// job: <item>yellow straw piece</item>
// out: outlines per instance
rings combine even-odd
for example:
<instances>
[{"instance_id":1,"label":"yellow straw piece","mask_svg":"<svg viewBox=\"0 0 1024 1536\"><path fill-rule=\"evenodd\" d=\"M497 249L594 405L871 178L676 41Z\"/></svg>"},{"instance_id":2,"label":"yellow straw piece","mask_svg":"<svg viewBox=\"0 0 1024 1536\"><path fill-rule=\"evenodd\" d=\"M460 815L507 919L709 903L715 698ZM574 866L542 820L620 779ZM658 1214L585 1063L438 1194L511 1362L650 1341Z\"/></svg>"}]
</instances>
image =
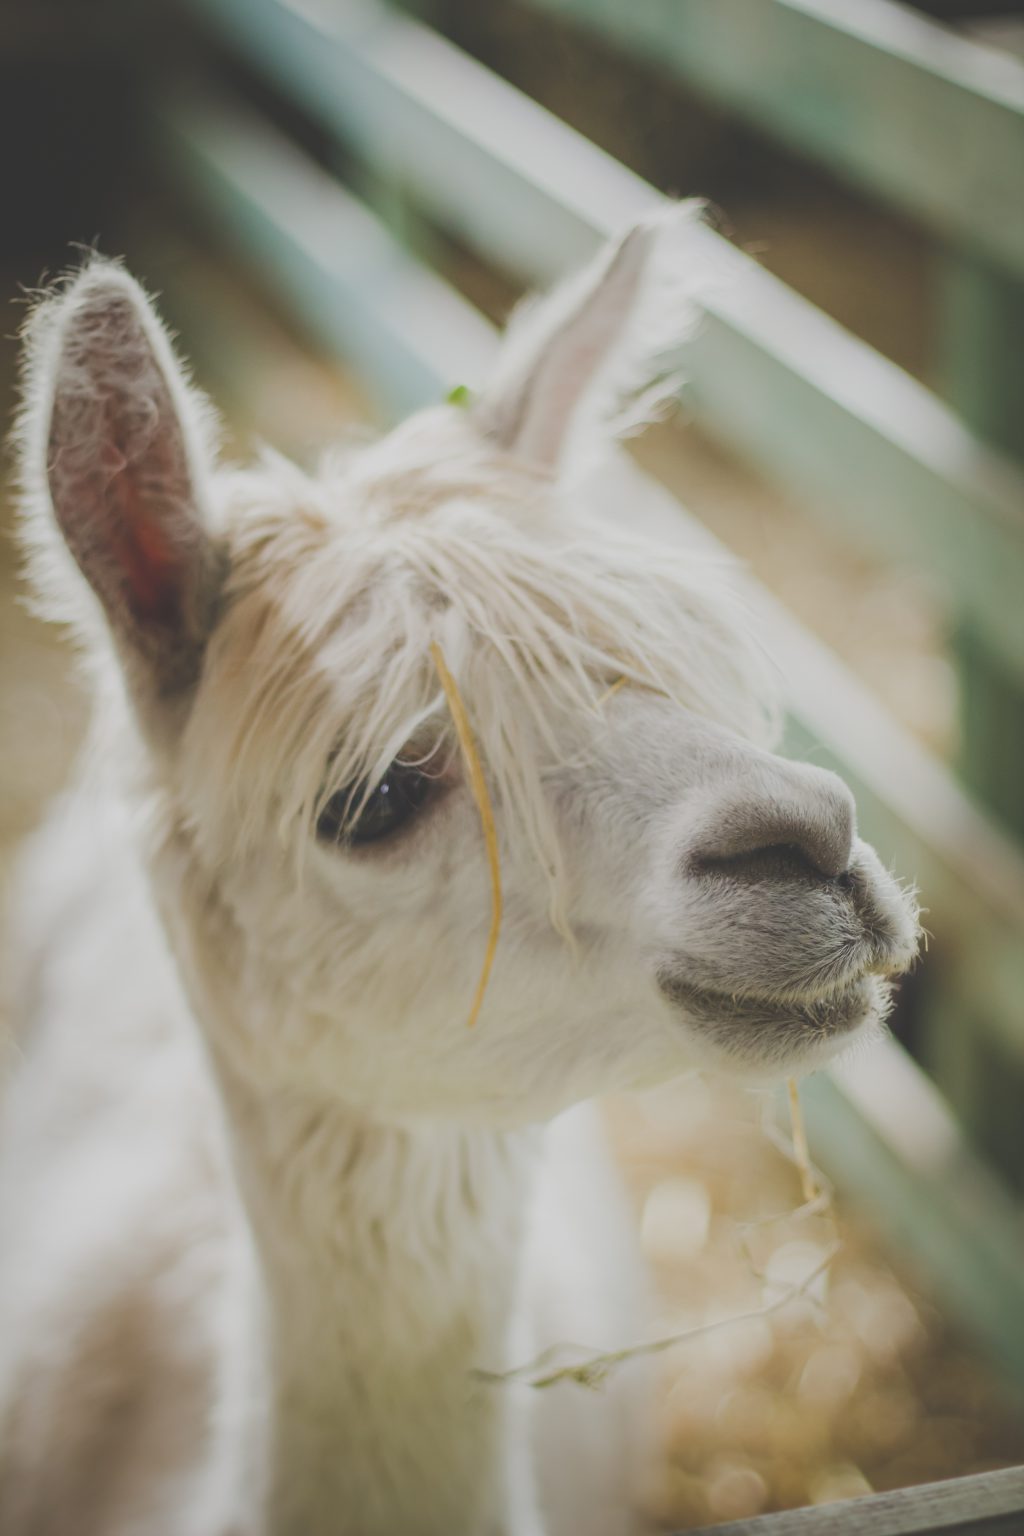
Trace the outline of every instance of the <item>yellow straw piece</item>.
<instances>
[{"instance_id":1,"label":"yellow straw piece","mask_svg":"<svg viewBox=\"0 0 1024 1536\"><path fill-rule=\"evenodd\" d=\"M503 907L498 839L494 814L480 758L461 696L438 643L432 642L430 650L449 708L467 770L471 789L480 815L490 872L492 891L492 919L482 969L468 1019L468 1028L475 1026L482 1006L498 943Z\"/></svg>"},{"instance_id":2,"label":"yellow straw piece","mask_svg":"<svg viewBox=\"0 0 1024 1536\"><path fill-rule=\"evenodd\" d=\"M804 1202L809 1203L817 1199L819 1193L814 1177L800 1102L797 1079L789 1078L787 1082L794 1154L800 1175Z\"/></svg>"},{"instance_id":3,"label":"yellow straw piece","mask_svg":"<svg viewBox=\"0 0 1024 1536\"><path fill-rule=\"evenodd\" d=\"M598 707L602 706L623 687L625 686L628 680L625 676L620 676L606 691L598 701Z\"/></svg>"}]
</instances>

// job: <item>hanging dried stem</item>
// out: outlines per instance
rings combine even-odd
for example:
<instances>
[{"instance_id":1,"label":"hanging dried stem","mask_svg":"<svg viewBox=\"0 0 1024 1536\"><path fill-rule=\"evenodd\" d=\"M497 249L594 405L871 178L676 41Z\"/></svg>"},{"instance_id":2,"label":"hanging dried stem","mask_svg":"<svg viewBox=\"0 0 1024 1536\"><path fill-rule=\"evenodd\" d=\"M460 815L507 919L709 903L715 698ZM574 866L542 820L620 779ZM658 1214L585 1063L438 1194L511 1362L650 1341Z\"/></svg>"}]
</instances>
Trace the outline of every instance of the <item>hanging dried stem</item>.
<instances>
[{"instance_id":1,"label":"hanging dried stem","mask_svg":"<svg viewBox=\"0 0 1024 1536\"><path fill-rule=\"evenodd\" d=\"M474 1375L491 1384L524 1384L540 1391L563 1381L574 1381L579 1385L592 1388L600 1387L613 1369L633 1359L658 1355L678 1345L740 1323L770 1316L808 1292L815 1281L828 1269L842 1246L837 1240L825 1252L820 1261L800 1282L789 1287L779 1296L764 1306L642 1343L607 1352L591 1354L577 1363L545 1369L546 1364L556 1353L574 1348L571 1344L555 1345L544 1351L528 1364L502 1372L477 1371Z\"/></svg>"},{"instance_id":2,"label":"hanging dried stem","mask_svg":"<svg viewBox=\"0 0 1024 1536\"><path fill-rule=\"evenodd\" d=\"M792 1133L793 1148L796 1164L800 1175L803 1197L806 1204L811 1204L817 1200L819 1194L810 1157L805 1127L800 1102L798 1081L794 1078L788 1078L787 1085Z\"/></svg>"}]
</instances>

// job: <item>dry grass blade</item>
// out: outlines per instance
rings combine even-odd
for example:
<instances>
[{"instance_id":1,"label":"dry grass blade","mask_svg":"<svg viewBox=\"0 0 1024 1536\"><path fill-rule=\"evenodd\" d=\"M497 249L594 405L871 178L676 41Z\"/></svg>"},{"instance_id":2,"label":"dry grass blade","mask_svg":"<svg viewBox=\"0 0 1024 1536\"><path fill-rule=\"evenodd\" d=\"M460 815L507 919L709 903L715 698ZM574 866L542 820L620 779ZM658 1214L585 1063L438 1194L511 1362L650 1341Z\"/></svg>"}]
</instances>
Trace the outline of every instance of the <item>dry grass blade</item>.
<instances>
[{"instance_id":1,"label":"dry grass blade","mask_svg":"<svg viewBox=\"0 0 1024 1536\"><path fill-rule=\"evenodd\" d=\"M476 1024L485 995L497 947L503 911L503 902L498 841L495 819L482 765L463 701L438 642L431 644L431 655L449 707L483 829L492 887L492 920L481 973L468 1018L468 1028Z\"/></svg>"}]
</instances>

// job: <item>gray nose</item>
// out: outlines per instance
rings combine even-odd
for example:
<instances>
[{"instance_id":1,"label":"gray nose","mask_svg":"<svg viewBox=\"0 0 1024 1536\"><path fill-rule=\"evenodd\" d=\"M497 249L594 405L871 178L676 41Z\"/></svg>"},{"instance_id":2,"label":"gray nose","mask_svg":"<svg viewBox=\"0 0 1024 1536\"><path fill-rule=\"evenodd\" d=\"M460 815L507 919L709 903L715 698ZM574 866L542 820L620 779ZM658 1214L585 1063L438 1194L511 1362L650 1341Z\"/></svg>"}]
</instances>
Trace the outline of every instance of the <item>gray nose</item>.
<instances>
[{"instance_id":1,"label":"gray nose","mask_svg":"<svg viewBox=\"0 0 1024 1536\"><path fill-rule=\"evenodd\" d=\"M696 825L691 832L690 857L695 864L747 873L794 870L831 880L841 876L849 867L855 830L855 807L852 794L840 778L828 771L759 753L754 761L728 776L703 797Z\"/></svg>"}]
</instances>

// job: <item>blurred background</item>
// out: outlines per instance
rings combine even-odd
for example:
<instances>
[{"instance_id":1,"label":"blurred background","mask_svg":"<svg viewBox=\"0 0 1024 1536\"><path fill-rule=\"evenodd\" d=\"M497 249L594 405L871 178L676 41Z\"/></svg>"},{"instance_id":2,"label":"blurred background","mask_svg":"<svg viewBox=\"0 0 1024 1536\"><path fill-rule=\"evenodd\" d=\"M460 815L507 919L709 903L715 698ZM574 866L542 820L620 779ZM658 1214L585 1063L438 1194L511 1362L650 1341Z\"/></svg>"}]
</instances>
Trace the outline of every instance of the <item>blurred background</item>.
<instances>
[{"instance_id":1,"label":"blurred background","mask_svg":"<svg viewBox=\"0 0 1024 1536\"><path fill-rule=\"evenodd\" d=\"M649 1499L666 1526L684 1527L1024 1462L1024 328L1024 5L990 0L542 0L149 0L0 0L0 132L5 147L0 272L5 313L0 368L5 420L14 406L18 328L27 292L77 259L75 244L121 255L156 293L200 384L220 405L231 454L263 439L304 461L355 423L381 424L482 375L498 323L524 288L549 281L665 193L707 198L710 224L693 253L709 280L703 325L681 361L687 380L676 416L634 447L642 464L680 498L680 536L721 541L746 564L768 644L787 678L790 749L837 768L856 789L864 834L921 890L931 942L900 998L892 1042L858 1065L814 1079L805 1095L813 1154L833 1195L806 1204L774 1103L701 1078L608 1110L659 1289L664 1332L705 1328L663 1355L664 1468ZM0 485L0 871L66 777L87 715L61 641L19 607L10 486Z\"/></svg>"}]
</instances>

